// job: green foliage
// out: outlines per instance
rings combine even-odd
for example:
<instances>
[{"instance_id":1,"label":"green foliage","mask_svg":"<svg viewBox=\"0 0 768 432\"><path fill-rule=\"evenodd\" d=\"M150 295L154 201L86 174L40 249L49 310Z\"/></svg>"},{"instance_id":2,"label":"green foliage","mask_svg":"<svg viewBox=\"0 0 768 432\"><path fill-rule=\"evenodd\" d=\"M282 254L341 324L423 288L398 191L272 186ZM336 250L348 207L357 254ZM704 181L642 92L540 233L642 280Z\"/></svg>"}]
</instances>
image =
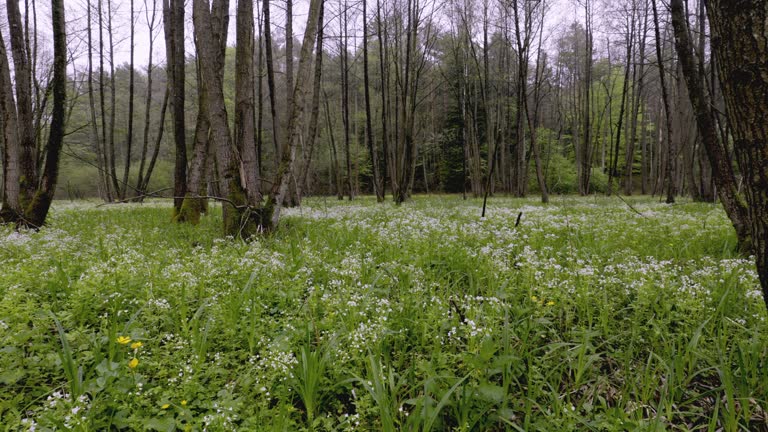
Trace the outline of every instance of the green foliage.
<instances>
[{"instance_id":1,"label":"green foliage","mask_svg":"<svg viewBox=\"0 0 768 432\"><path fill-rule=\"evenodd\" d=\"M736 257L733 229L719 207L696 203L661 204L644 197L629 201L638 214L616 198L556 198L546 207L529 200L491 198L487 219L479 220L480 201L448 196L439 199L418 197L400 208L364 197L352 203L314 199L300 209L287 209L280 231L249 243L220 238L220 206L216 206L194 226L171 223L169 202L100 207L84 202L56 202L48 227L38 232L19 232L0 226L0 386L0 422L9 430L210 430L572 431L757 430L764 427L768 388L766 313L752 262ZM549 167L566 160L553 152ZM593 173L597 190L603 180L600 173Z\"/></svg>"}]
</instances>

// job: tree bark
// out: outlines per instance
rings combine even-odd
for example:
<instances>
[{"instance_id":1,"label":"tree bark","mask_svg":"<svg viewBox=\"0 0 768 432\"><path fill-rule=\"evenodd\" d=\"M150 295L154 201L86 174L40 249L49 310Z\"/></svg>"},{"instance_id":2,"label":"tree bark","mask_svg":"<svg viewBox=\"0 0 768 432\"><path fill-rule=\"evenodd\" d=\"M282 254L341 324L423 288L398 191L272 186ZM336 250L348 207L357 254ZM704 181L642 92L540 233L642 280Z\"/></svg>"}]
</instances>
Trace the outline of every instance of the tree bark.
<instances>
[{"instance_id":1,"label":"tree bark","mask_svg":"<svg viewBox=\"0 0 768 432\"><path fill-rule=\"evenodd\" d=\"M684 7L682 0L671 0L672 23L674 28L676 48L696 118L697 126L711 163L719 197L736 231L740 250L745 253L752 252L754 239L750 231L750 217L748 205L738 191L738 186L729 157L723 143L719 140L713 116L705 90L696 69ZM723 81L726 85L745 90L724 78ZM727 61L733 58L719 52L718 56ZM742 48L741 44L728 42L735 45L734 49ZM735 89L731 88L728 93L733 97ZM735 107L729 107L730 113L735 114ZM747 102L755 97L745 95ZM719 23L719 30L724 30L723 23ZM754 118L749 109L744 111ZM671 178L666 181L675 182ZM716 43L723 43L719 39Z\"/></svg>"},{"instance_id":2,"label":"tree bark","mask_svg":"<svg viewBox=\"0 0 768 432\"><path fill-rule=\"evenodd\" d=\"M379 161L378 150L373 137L372 119L370 97L368 44L367 19L367 0L362 0L363 30L363 67L364 89L365 105L366 127L366 140L369 153L371 158L373 181L373 188L378 202L383 202L385 198L383 181L382 181ZM318 39L318 45L321 40Z\"/></svg>"},{"instance_id":3,"label":"tree bark","mask_svg":"<svg viewBox=\"0 0 768 432\"><path fill-rule=\"evenodd\" d=\"M299 60L297 75L297 81L292 100L291 114L289 118L289 129L290 133L282 150L282 154L273 185L265 207L265 215L271 211L270 224L263 225L266 230L274 229L278 225L281 207L288 189L290 179L295 170L295 156L296 144L299 140L303 128L301 122L309 86L311 70L311 58L314 47L319 18L319 14L323 0L311 0Z\"/></svg>"},{"instance_id":4,"label":"tree bark","mask_svg":"<svg viewBox=\"0 0 768 432\"><path fill-rule=\"evenodd\" d=\"M167 68L167 76L172 117L175 148L174 183L174 209L176 213L180 210L186 190L187 163L186 148L185 113L185 60L184 37L184 0L163 0L163 18L165 33Z\"/></svg>"},{"instance_id":5,"label":"tree bark","mask_svg":"<svg viewBox=\"0 0 768 432\"><path fill-rule=\"evenodd\" d=\"M710 0L707 5L712 31L712 46L720 71L720 79L728 117L733 128L734 148L739 166L744 178L746 203L753 250L756 256L756 264L765 302L768 308L768 3L762 0Z\"/></svg>"}]
</instances>

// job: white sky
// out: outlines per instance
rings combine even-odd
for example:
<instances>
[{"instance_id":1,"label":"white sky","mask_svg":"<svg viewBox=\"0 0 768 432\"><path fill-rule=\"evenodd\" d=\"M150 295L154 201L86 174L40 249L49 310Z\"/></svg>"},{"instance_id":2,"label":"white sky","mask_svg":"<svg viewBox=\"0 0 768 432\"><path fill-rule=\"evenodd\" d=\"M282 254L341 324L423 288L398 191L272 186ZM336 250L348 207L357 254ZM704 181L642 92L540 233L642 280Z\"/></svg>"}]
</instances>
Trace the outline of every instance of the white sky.
<instances>
[{"instance_id":1,"label":"white sky","mask_svg":"<svg viewBox=\"0 0 768 432\"><path fill-rule=\"evenodd\" d=\"M164 38L162 31L162 0L135 0L133 17L136 23L135 46L135 65L139 68L146 65L148 60L150 36L147 12L151 15L152 9L157 11L153 60L154 64L163 64L165 55ZM69 48L74 57L74 67L79 69L84 66L84 55L86 46L86 0L64 0L68 27ZM126 0L112 0L112 9L115 49L115 66L130 62L130 2ZM558 27L566 26L574 20L583 21L583 12L575 0L549 0L550 9L547 19L545 35L553 33L559 34ZM37 0L19 0L23 12L25 1L36 2L40 44L40 56L45 58L50 45L49 29L50 25L49 2ZM285 4L284 0L272 0L271 14L273 37L279 44L284 40ZM302 40L309 0L294 0L294 39ZM188 56L194 54L194 47L192 37L191 0L186 0L186 52ZM326 11L327 32L334 33L339 21L333 19L337 14L339 1L327 0ZM235 9L237 0L231 0L230 11L230 28L228 44L234 45ZM0 2L0 27L8 44L8 29L5 11L5 2ZM355 13L357 23L350 23L350 34L360 33L359 13ZM98 23L94 22L93 37L96 50L98 40ZM254 8L259 16L261 11L261 0L256 0ZM375 7L375 0L367 0L370 15ZM95 22L97 0L91 0ZM107 0L103 0L103 5L106 27ZM107 47L107 35L105 29L105 56ZM351 6L356 0L348 0ZM359 9L360 5L359 0L355 6ZM327 44L329 49L333 49L331 44Z\"/></svg>"}]
</instances>

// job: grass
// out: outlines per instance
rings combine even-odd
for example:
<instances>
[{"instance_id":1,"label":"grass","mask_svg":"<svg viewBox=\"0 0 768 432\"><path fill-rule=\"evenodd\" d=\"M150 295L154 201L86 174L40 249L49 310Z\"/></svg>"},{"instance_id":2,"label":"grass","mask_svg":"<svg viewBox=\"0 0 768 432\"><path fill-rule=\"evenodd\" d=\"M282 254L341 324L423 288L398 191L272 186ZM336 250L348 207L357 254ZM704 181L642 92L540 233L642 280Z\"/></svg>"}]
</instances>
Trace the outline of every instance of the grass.
<instances>
[{"instance_id":1,"label":"grass","mask_svg":"<svg viewBox=\"0 0 768 432\"><path fill-rule=\"evenodd\" d=\"M743 431L768 430L768 323L752 261L736 256L733 231L719 206L691 203L664 205L643 197L630 200L637 213L615 198L558 198L545 207L533 200L492 198L487 219L479 218L480 201L445 196L419 197L400 208L365 198L351 202L309 199L301 209L289 209L278 234L249 243L220 238L220 214L216 210L196 227L171 224L167 202L99 207L87 202L57 203L45 230L19 233L0 227L0 420L3 430L312 431L382 430L435 431Z\"/></svg>"}]
</instances>

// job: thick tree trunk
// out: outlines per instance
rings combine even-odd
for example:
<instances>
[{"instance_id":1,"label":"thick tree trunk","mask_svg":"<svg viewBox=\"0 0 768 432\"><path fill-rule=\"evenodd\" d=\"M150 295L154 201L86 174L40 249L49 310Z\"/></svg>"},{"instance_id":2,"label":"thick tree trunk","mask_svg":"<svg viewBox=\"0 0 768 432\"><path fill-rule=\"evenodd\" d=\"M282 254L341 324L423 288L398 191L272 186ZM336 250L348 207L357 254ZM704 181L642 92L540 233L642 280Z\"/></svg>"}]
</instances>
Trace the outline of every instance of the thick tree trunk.
<instances>
[{"instance_id":1,"label":"thick tree trunk","mask_svg":"<svg viewBox=\"0 0 768 432\"><path fill-rule=\"evenodd\" d=\"M25 212L26 223L33 227L41 227L44 223L55 193L58 176L60 156L65 132L65 115L68 53L66 43L66 24L63 0L52 0L51 5L54 50L53 57L53 75L51 83L53 98L49 135L45 150L45 162L37 191Z\"/></svg>"},{"instance_id":2,"label":"thick tree trunk","mask_svg":"<svg viewBox=\"0 0 768 432\"><path fill-rule=\"evenodd\" d=\"M689 31L682 0L671 0L672 22L674 28L676 48L694 111L699 132L711 163L719 197L736 231L740 250L745 253L753 252L753 243L756 239L750 234L750 217L747 204L738 191L738 186L728 154L722 142L718 138L715 122L704 87L695 65ZM752 100L758 93L744 96L746 101ZM726 55L719 53L726 61L733 60ZM724 85L736 86L724 78ZM732 97L736 91L732 87L729 92ZM750 93L749 87L741 92ZM720 30L725 30L720 22ZM735 107L728 107L732 112ZM675 182L671 178L666 181ZM749 114L752 119L755 114ZM752 112L747 108L746 113Z\"/></svg>"},{"instance_id":3,"label":"thick tree trunk","mask_svg":"<svg viewBox=\"0 0 768 432\"><path fill-rule=\"evenodd\" d=\"M235 87L236 91L235 122L235 147L240 157L240 168L241 182L246 191L247 202L250 206L257 207L261 205L262 198L259 180L257 176L259 169L256 151L254 131L254 102L253 98L254 90L254 68L253 59L254 45L253 22L254 17L253 8L253 0L239 0L237 6L236 31L236 64Z\"/></svg>"},{"instance_id":4,"label":"thick tree trunk","mask_svg":"<svg viewBox=\"0 0 768 432\"><path fill-rule=\"evenodd\" d=\"M710 0L707 5L712 31L712 45L720 70L720 78L728 117L733 128L734 146L740 169L744 177L745 191L753 250L756 256L758 273L767 308L768 304L768 4L763 0Z\"/></svg>"},{"instance_id":5,"label":"thick tree trunk","mask_svg":"<svg viewBox=\"0 0 768 432\"><path fill-rule=\"evenodd\" d=\"M18 4L19 0L7 0L7 14L9 25L10 42L14 66L14 76L16 100L16 108L18 123L20 127L18 133L20 182L20 200L22 207L28 205L37 188L37 157L31 91L31 66L29 60L27 46L24 39L25 34L20 10Z\"/></svg>"},{"instance_id":6,"label":"thick tree trunk","mask_svg":"<svg viewBox=\"0 0 768 432\"><path fill-rule=\"evenodd\" d=\"M2 206L0 210L0 223L16 221L22 212L20 197L19 142L18 131L19 131L16 107L13 95L13 87L8 59L2 34L0 32L0 119L4 142L3 149L3 183Z\"/></svg>"},{"instance_id":7,"label":"thick tree trunk","mask_svg":"<svg viewBox=\"0 0 768 432\"><path fill-rule=\"evenodd\" d=\"M214 0L212 6L205 0L193 0L193 19L202 77L207 83L208 113L209 111L211 145L215 148L216 166L219 176L219 185L220 192L225 200L222 205L224 235L246 238L256 233L261 228L252 222L261 222L259 213L252 220L245 190L241 182L239 168L234 154L223 90L223 77L219 70L223 65L226 44L229 0Z\"/></svg>"},{"instance_id":8,"label":"thick tree trunk","mask_svg":"<svg viewBox=\"0 0 768 432\"><path fill-rule=\"evenodd\" d=\"M208 110L207 83L202 77L200 61L198 61L196 67L198 86L198 111L194 135L193 152L187 178L187 189L181 208L175 218L176 222L188 222L194 225L198 224L201 214L205 211L207 201L199 196L205 195L205 182L208 163L210 143L209 144L210 124Z\"/></svg>"}]
</instances>

